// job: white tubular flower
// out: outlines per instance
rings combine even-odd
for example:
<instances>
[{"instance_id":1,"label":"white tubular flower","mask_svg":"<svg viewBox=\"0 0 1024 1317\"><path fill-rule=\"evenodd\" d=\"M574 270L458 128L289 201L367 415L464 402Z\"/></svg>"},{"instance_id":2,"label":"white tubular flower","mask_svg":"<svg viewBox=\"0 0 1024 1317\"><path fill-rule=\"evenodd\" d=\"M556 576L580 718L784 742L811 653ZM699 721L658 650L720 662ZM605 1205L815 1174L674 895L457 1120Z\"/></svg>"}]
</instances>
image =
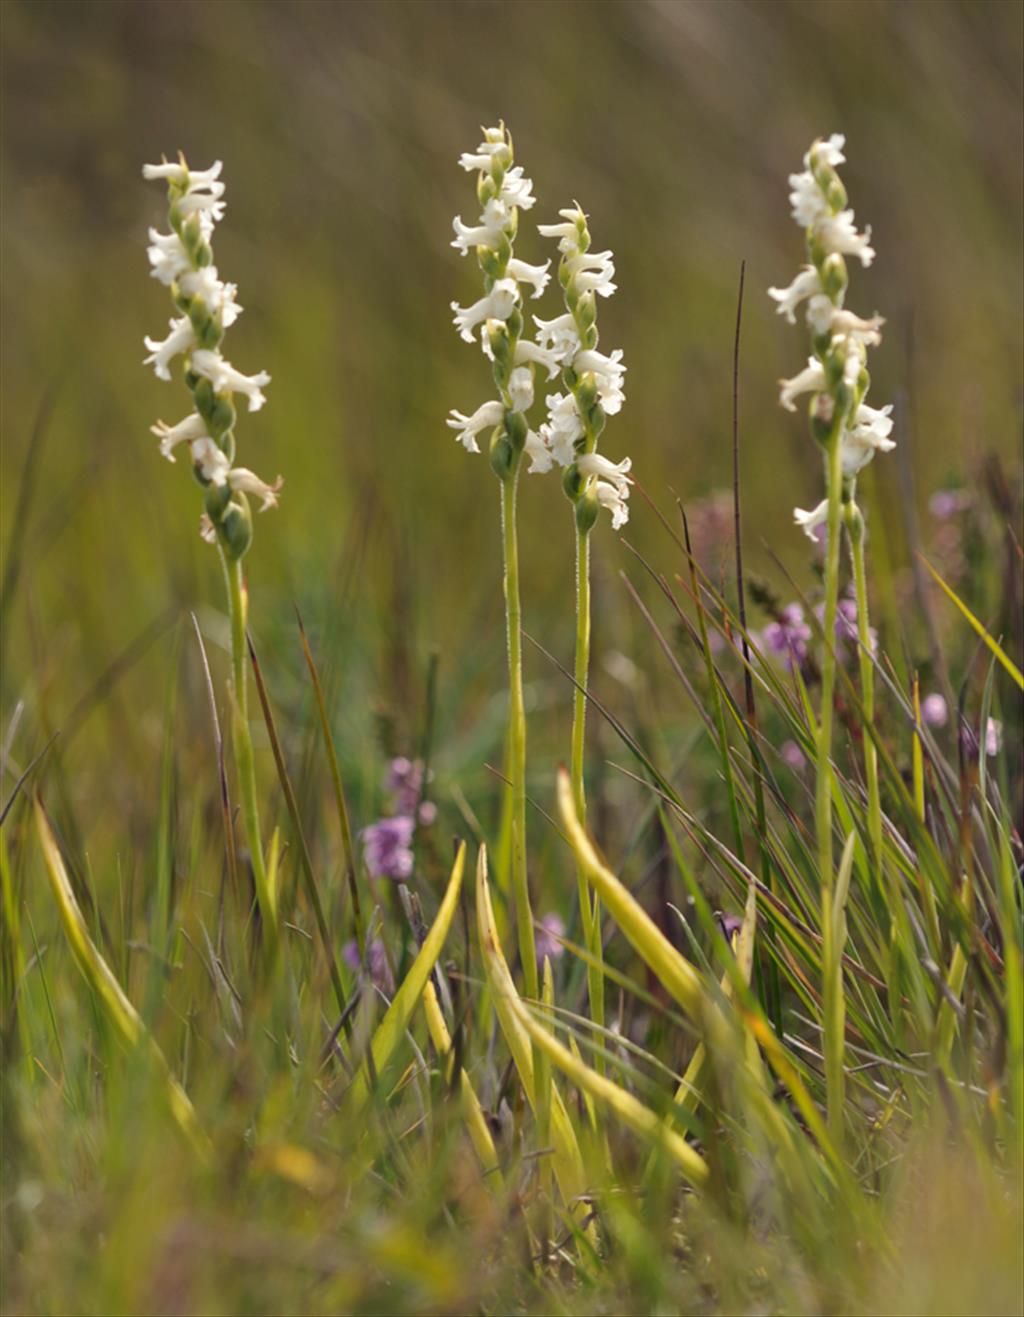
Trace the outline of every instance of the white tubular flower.
<instances>
[{"instance_id":1,"label":"white tubular flower","mask_svg":"<svg viewBox=\"0 0 1024 1317\"><path fill-rule=\"evenodd\" d=\"M843 471L847 477L856 475L873 457L876 452L888 452L896 447L895 441L890 437L894 423L891 415L892 403L878 410L861 403L857 410L854 425L842 436Z\"/></svg>"},{"instance_id":2,"label":"white tubular flower","mask_svg":"<svg viewBox=\"0 0 1024 1317\"><path fill-rule=\"evenodd\" d=\"M502 200L493 198L485 206L478 225L466 226L458 215L453 218L453 228L456 236L450 245L459 250L464 257L471 248L484 247L492 250L496 248L510 221L510 212Z\"/></svg>"},{"instance_id":3,"label":"white tubular flower","mask_svg":"<svg viewBox=\"0 0 1024 1317\"><path fill-rule=\"evenodd\" d=\"M464 152L460 155L458 163L468 172L477 171L485 172L491 169L496 159L506 164L511 160L511 151L505 140L505 133L502 127L483 129L485 139L478 147L475 153Z\"/></svg>"},{"instance_id":4,"label":"white tubular flower","mask_svg":"<svg viewBox=\"0 0 1024 1317\"><path fill-rule=\"evenodd\" d=\"M789 182L792 189L789 196L793 218L801 228L810 228L830 214L829 206L813 174L809 170L802 173L790 175Z\"/></svg>"},{"instance_id":5,"label":"white tubular flower","mask_svg":"<svg viewBox=\"0 0 1024 1317\"><path fill-rule=\"evenodd\" d=\"M198 270L190 270L179 278L177 282L181 291L190 297L201 296L211 312L220 315L222 326L227 328L236 321L244 309L236 302L237 286L232 283L224 283L219 279L217 268L211 264Z\"/></svg>"},{"instance_id":6,"label":"white tubular flower","mask_svg":"<svg viewBox=\"0 0 1024 1317\"><path fill-rule=\"evenodd\" d=\"M531 265L519 259L513 258L508 261L506 269L508 276L516 281L531 283L534 289L533 298L536 299L542 295L550 280L549 269L550 259L543 265Z\"/></svg>"},{"instance_id":7,"label":"white tubular flower","mask_svg":"<svg viewBox=\"0 0 1024 1317\"><path fill-rule=\"evenodd\" d=\"M508 170L502 183L500 194L501 201L510 207L515 207L525 210L532 208L536 200L532 193L533 184L532 180L524 176L523 167L515 166Z\"/></svg>"},{"instance_id":8,"label":"white tubular flower","mask_svg":"<svg viewBox=\"0 0 1024 1317\"><path fill-rule=\"evenodd\" d=\"M538 329L537 339L539 344L552 352L560 365L570 363L580 348L580 337L572 314L566 313L548 322L534 316L534 322Z\"/></svg>"},{"instance_id":9,"label":"white tubular flower","mask_svg":"<svg viewBox=\"0 0 1024 1317\"><path fill-rule=\"evenodd\" d=\"M827 214L815 222L815 233L825 252L857 256L865 268L871 265L876 252L870 245L870 227L866 228L864 234L860 234L856 231L853 210L846 210L835 215Z\"/></svg>"},{"instance_id":10,"label":"white tubular flower","mask_svg":"<svg viewBox=\"0 0 1024 1317\"><path fill-rule=\"evenodd\" d=\"M151 427L151 433L160 438L160 453L171 462L175 461L173 450L177 445L208 438L205 424L199 414L194 412L175 425L169 426L161 420Z\"/></svg>"},{"instance_id":11,"label":"white tubular flower","mask_svg":"<svg viewBox=\"0 0 1024 1317\"><path fill-rule=\"evenodd\" d=\"M247 468L232 468L228 474L228 484L233 491L245 493L261 500L260 512L265 511L278 505L278 495L283 485L283 478L279 475L273 484L267 484Z\"/></svg>"},{"instance_id":12,"label":"white tubular flower","mask_svg":"<svg viewBox=\"0 0 1024 1317\"><path fill-rule=\"evenodd\" d=\"M517 293L517 285L514 279L505 278L497 281L492 291L467 308L463 308L456 302L451 303L451 309L456 312L453 322L463 340L472 343L475 338L474 330L476 326L490 319L506 321L516 305Z\"/></svg>"},{"instance_id":13,"label":"white tubular flower","mask_svg":"<svg viewBox=\"0 0 1024 1317\"><path fill-rule=\"evenodd\" d=\"M837 307L826 294L820 293L810 298L807 309L807 322L813 333L818 336L830 334L847 338L866 346L877 346L881 341L881 328L885 322L883 318L877 315L864 319L851 312Z\"/></svg>"},{"instance_id":14,"label":"white tubular flower","mask_svg":"<svg viewBox=\"0 0 1024 1317\"><path fill-rule=\"evenodd\" d=\"M475 438L481 431L497 426L503 419L505 406L499 401L491 401L483 404L471 415L467 416L453 408L446 424L459 432L456 437L468 452L479 453L480 450Z\"/></svg>"},{"instance_id":15,"label":"white tubular flower","mask_svg":"<svg viewBox=\"0 0 1024 1317\"><path fill-rule=\"evenodd\" d=\"M254 496L261 501L260 512L277 506L277 496L284 483L280 475L272 485L263 481L247 468L232 468L226 455L210 438L202 438L192 444L192 458L203 479L218 487L228 486L232 491Z\"/></svg>"},{"instance_id":16,"label":"white tubular flower","mask_svg":"<svg viewBox=\"0 0 1024 1317\"><path fill-rule=\"evenodd\" d=\"M623 353L621 349L615 349L609 357L593 349L577 352L572 362L573 368L578 372L589 371L594 374L601 403L606 413L613 415L619 412L625 397L623 387L623 376L627 368L621 362Z\"/></svg>"},{"instance_id":17,"label":"white tubular flower","mask_svg":"<svg viewBox=\"0 0 1024 1317\"><path fill-rule=\"evenodd\" d=\"M525 453L530 459L529 474L538 474L547 472L552 468L553 462L552 454L541 435L530 429L525 440Z\"/></svg>"},{"instance_id":18,"label":"white tubular flower","mask_svg":"<svg viewBox=\"0 0 1024 1317\"><path fill-rule=\"evenodd\" d=\"M594 270L583 270L575 276L576 288L581 292L591 292L604 297L609 297L617 290L617 286L612 280L614 273L614 266L608 266L602 269Z\"/></svg>"},{"instance_id":19,"label":"white tubular flower","mask_svg":"<svg viewBox=\"0 0 1024 1317\"><path fill-rule=\"evenodd\" d=\"M828 510L828 500L824 499L812 510L806 511L798 508L794 510L794 523L802 529L809 539L816 542L817 538L816 532L818 527L826 523Z\"/></svg>"},{"instance_id":20,"label":"white tubular flower","mask_svg":"<svg viewBox=\"0 0 1024 1317\"><path fill-rule=\"evenodd\" d=\"M586 230L586 216L578 205L573 207L560 210L559 214L565 222L543 225L538 225L538 231L542 236L558 239L559 251L568 256L580 253L582 245L582 235Z\"/></svg>"},{"instance_id":21,"label":"white tubular flower","mask_svg":"<svg viewBox=\"0 0 1024 1317\"><path fill-rule=\"evenodd\" d=\"M623 491L617 486L598 479L594 487L599 503L612 513L612 528L617 530L627 523L629 517L628 496L629 490L627 485Z\"/></svg>"},{"instance_id":22,"label":"white tubular flower","mask_svg":"<svg viewBox=\"0 0 1024 1317\"><path fill-rule=\"evenodd\" d=\"M222 196L225 190L225 183L218 181L223 167L222 161L215 161L213 165L205 170L191 170L183 161L171 162L164 161L159 165L144 164L142 172L146 180L164 180L180 186L187 184L190 189L207 190L217 197Z\"/></svg>"},{"instance_id":23,"label":"white tubular flower","mask_svg":"<svg viewBox=\"0 0 1024 1317\"><path fill-rule=\"evenodd\" d=\"M157 341L147 336L144 340L144 344L150 351L150 355L144 359L143 365L153 364L156 377L167 381L171 378L168 364L178 355L191 350L195 342L195 334L188 315L169 321L171 332L165 340Z\"/></svg>"},{"instance_id":24,"label":"white tubular flower","mask_svg":"<svg viewBox=\"0 0 1024 1317\"><path fill-rule=\"evenodd\" d=\"M795 311L802 301L809 298L814 299L821 291L821 283L819 275L812 265L805 265L801 270L791 284L785 288L769 288L768 293L777 303L777 313L784 315L790 324L795 324Z\"/></svg>"},{"instance_id":25,"label":"white tubular flower","mask_svg":"<svg viewBox=\"0 0 1024 1317\"><path fill-rule=\"evenodd\" d=\"M162 283L169 286L183 274L191 269L191 260L179 236L175 233L162 234L150 226L149 233L150 244L146 251L151 265L151 275Z\"/></svg>"},{"instance_id":26,"label":"white tubular flower","mask_svg":"<svg viewBox=\"0 0 1024 1317\"><path fill-rule=\"evenodd\" d=\"M583 425L575 399L571 393L564 395L558 392L545 397L548 408L548 419L541 429L541 434L555 462L562 466L569 466L576 458L574 445L583 435Z\"/></svg>"},{"instance_id":27,"label":"white tubular flower","mask_svg":"<svg viewBox=\"0 0 1024 1317\"><path fill-rule=\"evenodd\" d=\"M779 380L780 403L786 410L795 411L796 407L794 399L805 392L821 392L825 387L826 380L824 368L821 362L812 357L808 359L808 366L796 376L788 380Z\"/></svg>"},{"instance_id":28,"label":"white tubular flower","mask_svg":"<svg viewBox=\"0 0 1024 1317\"><path fill-rule=\"evenodd\" d=\"M508 387L509 396L514 410L525 413L532 407L534 400L534 383L532 370L527 366L517 366L511 371Z\"/></svg>"},{"instance_id":29,"label":"white tubular flower","mask_svg":"<svg viewBox=\"0 0 1024 1317\"><path fill-rule=\"evenodd\" d=\"M520 339L516 346L513 356L513 366L519 366L525 364L533 364L541 367L547 371L548 380L552 380L561 368L561 357L553 350L544 348L531 340ZM491 356L488 344L486 355Z\"/></svg>"},{"instance_id":30,"label":"white tubular flower","mask_svg":"<svg viewBox=\"0 0 1024 1317\"><path fill-rule=\"evenodd\" d=\"M579 456L576 460L577 467L582 474L596 477L614 487L622 498L628 498L630 482L627 475L631 468L631 459L627 457L617 464L597 453L587 453Z\"/></svg>"},{"instance_id":31,"label":"white tubular flower","mask_svg":"<svg viewBox=\"0 0 1024 1317\"><path fill-rule=\"evenodd\" d=\"M207 170L190 171L183 160L173 164L165 162L159 165L143 165L143 175L147 180L164 179L171 185L177 194L172 197L172 204L177 207L179 215L184 218L197 213L208 215L212 221L218 221L224 216L225 204L222 199L225 189L224 183L218 180L223 162L217 161Z\"/></svg>"},{"instance_id":32,"label":"white tubular flower","mask_svg":"<svg viewBox=\"0 0 1024 1317\"><path fill-rule=\"evenodd\" d=\"M828 139L815 142L804 156L804 164L807 169L812 169L821 165L825 165L834 168L845 162L846 158L842 151L845 145L845 135L836 133L831 135Z\"/></svg>"},{"instance_id":33,"label":"white tubular flower","mask_svg":"<svg viewBox=\"0 0 1024 1317\"><path fill-rule=\"evenodd\" d=\"M247 376L238 371L215 350L197 349L191 354L191 368L198 374L210 380L215 392L233 392L244 393L248 399L248 411L254 412L262 408L266 400L262 390L272 378L265 370L251 376Z\"/></svg>"}]
</instances>

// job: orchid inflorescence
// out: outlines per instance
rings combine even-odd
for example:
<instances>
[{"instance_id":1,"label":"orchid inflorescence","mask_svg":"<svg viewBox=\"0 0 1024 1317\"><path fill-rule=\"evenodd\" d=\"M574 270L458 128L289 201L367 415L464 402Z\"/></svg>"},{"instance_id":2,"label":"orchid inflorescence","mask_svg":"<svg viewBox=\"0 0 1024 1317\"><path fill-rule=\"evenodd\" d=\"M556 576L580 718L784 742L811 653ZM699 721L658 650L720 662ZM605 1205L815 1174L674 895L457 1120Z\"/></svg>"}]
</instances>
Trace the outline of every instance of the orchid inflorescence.
<instances>
[{"instance_id":1,"label":"orchid inflorescence","mask_svg":"<svg viewBox=\"0 0 1024 1317\"><path fill-rule=\"evenodd\" d=\"M477 191L482 211L477 225L468 225L456 215L452 245L464 255L473 247L484 276L485 295L467 308L452 302L455 326L464 341L474 342L478 333L482 349L491 362L499 398L482 404L470 416L453 409L447 422L469 452L480 452L476 436L490 428L492 466L505 479L514 457L523 452L530 458L529 473L544 473L556 465L566 469L565 488L589 530L601 505L609 509L616 530L627 521L630 459L614 464L594 451L607 415L618 413L624 400L622 350L605 355L597 351L596 296L610 296L615 290L612 252L591 253L586 217L579 205L561 211L559 223L538 225L540 235L559 239L559 277L567 311L550 321L534 316L536 339L527 338L520 285L530 285L534 300L543 294L550 280L549 264L531 265L515 257L513 247L518 231L518 211L534 206L533 184L513 162L512 141L504 125L483 130L484 139L475 152L464 152L458 161L466 171L479 171ZM546 395L548 417L536 432L525 420L535 398L534 373L539 366L551 381L560 374L565 390Z\"/></svg>"},{"instance_id":2,"label":"orchid inflorescence","mask_svg":"<svg viewBox=\"0 0 1024 1317\"><path fill-rule=\"evenodd\" d=\"M768 289L779 313L795 324L795 310L804 302L813 351L806 368L791 379L780 381L780 403L793 412L797 396L812 393L810 408L812 434L824 445L837 435L842 448L843 502L852 505L855 477L876 453L893 449L891 405L876 409L864 404L870 380L866 367L867 348L881 343L882 317L861 318L844 307L848 278L845 256L856 256L866 268L876 256L870 244L870 228L859 234L836 166L844 162L844 136L837 134L814 143L804 157L804 171L790 176L792 216L805 231L809 261L788 287ZM811 539L827 517L827 499L810 511L794 510L795 521Z\"/></svg>"},{"instance_id":3,"label":"orchid inflorescence","mask_svg":"<svg viewBox=\"0 0 1024 1317\"><path fill-rule=\"evenodd\" d=\"M246 395L249 411L258 411L266 401L262 391L271 378L264 370L248 377L235 369L222 355L221 346L225 331L243 310L236 300L236 285L220 280L210 244L214 226L223 216L225 205L220 160L207 170L190 170L182 154L177 162L143 166L143 177L167 182L169 234L150 228L148 254L153 276L168 287L178 315L170 320L170 334L163 340L144 339L150 354L145 360L160 379L171 380L170 364L179 354L185 357L184 381L193 398L193 410L174 426L160 421L151 429L160 441L160 452L173 463L177 446L187 442L196 477L205 490L205 511L200 528L204 539L219 544L230 558L240 558L251 544L252 530L247 494L261 500L261 511L276 505L281 479L269 485L247 468L235 466L235 393Z\"/></svg>"}]
</instances>

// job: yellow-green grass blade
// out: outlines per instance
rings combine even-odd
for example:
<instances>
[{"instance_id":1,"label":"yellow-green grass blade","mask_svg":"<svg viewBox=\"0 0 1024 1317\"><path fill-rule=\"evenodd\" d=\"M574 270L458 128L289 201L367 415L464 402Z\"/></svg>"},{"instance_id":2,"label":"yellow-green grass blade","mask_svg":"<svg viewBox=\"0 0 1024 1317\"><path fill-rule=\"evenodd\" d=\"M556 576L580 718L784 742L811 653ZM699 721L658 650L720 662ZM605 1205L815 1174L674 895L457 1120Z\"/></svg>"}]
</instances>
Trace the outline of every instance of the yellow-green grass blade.
<instances>
[{"instance_id":1,"label":"yellow-green grass blade","mask_svg":"<svg viewBox=\"0 0 1024 1317\"><path fill-rule=\"evenodd\" d=\"M489 1180L499 1193L504 1186L496 1149L480 1103L465 1069L459 1069L459 1094L468 1133ZM454 1063L452 1041L432 981L428 979L423 992L423 1007L430 1035L437 1052L446 1064L446 1073L449 1077Z\"/></svg>"},{"instance_id":2,"label":"yellow-green grass blade","mask_svg":"<svg viewBox=\"0 0 1024 1317\"><path fill-rule=\"evenodd\" d=\"M922 561L936 582L995 657L1020 688L1024 690L1024 676L980 621L924 557L920 555Z\"/></svg>"},{"instance_id":3,"label":"yellow-green grass blade","mask_svg":"<svg viewBox=\"0 0 1024 1317\"><path fill-rule=\"evenodd\" d=\"M399 1046L445 943L457 906L465 864L465 843L459 847L443 900L434 921L417 955L372 1038L369 1049L372 1060L372 1073L378 1077L384 1072ZM366 1065L360 1068L349 1090L349 1105L352 1112L359 1112L372 1091Z\"/></svg>"},{"instance_id":4,"label":"yellow-green grass blade","mask_svg":"<svg viewBox=\"0 0 1024 1317\"><path fill-rule=\"evenodd\" d=\"M77 965L93 991L99 1004L121 1039L130 1049L145 1046L164 1081L169 1108L174 1119L194 1149L205 1159L211 1150L188 1095L171 1073L163 1054L89 934L88 927L68 877L64 862L41 801L36 797L35 818L46 868L64 932Z\"/></svg>"},{"instance_id":5,"label":"yellow-green grass blade","mask_svg":"<svg viewBox=\"0 0 1024 1317\"><path fill-rule=\"evenodd\" d=\"M526 1008L519 998L509 998L508 1005L531 1042L578 1088L608 1108L617 1119L640 1135L655 1141L679 1166L686 1178L696 1187L703 1185L708 1177L708 1168L703 1159L684 1139L668 1127L660 1116L615 1082L588 1066L555 1038Z\"/></svg>"},{"instance_id":6,"label":"yellow-green grass blade","mask_svg":"<svg viewBox=\"0 0 1024 1317\"><path fill-rule=\"evenodd\" d=\"M530 1106L536 1111L536 1099L531 1038L523 1023L521 1002L499 942L487 874L486 848L481 846L478 858L476 896L478 931L487 980L501 1028ZM576 1133L557 1087L551 1083L551 1138L553 1146L553 1171L566 1204L577 1204L585 1191L587 1183Z\"/></svg>"},{"instance_id":7,"label":"yellow-green grass blade","mask_svg":"<svg viewBox=\"0 0 1024 1317\"><path fill-rule=\"evenodd\" d=\"M558 779L558 798L561 818L570 843L583 872L634 949L658 977L664 987L692 1018L699 1019L701 1001L704 994L704 984L696 969L673 946L628 890L600 859L576 812L569 774L562 767Z\"/></svg>"}]
</instances>

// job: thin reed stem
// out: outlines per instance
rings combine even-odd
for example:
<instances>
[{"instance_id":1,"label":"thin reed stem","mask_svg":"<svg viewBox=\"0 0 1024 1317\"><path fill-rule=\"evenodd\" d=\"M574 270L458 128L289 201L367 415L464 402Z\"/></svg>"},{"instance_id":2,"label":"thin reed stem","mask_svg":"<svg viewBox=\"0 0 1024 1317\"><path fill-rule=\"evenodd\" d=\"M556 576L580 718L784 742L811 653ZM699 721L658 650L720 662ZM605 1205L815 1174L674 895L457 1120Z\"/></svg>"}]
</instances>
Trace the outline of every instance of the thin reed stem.
<instances>
[{"instance_id":1,"label":"thin reed stem","mask_svg":"<svg viewBox=\"0 0 1024 1317\"><path fill-rule=\"evenodd\" d=\"M837 614L841 524L842 462L840 427L836 424L826 446L827 463L826 470L828 500L820 719L818 733L815 810L822 902L822 938L824 1019L823 1024L828 1132L838 1148L842 1144L844 1087L843 1066L844 1036L844 1004L842 994L841 947L836 946L833 912L834 892L831 759L835 670L835 630Z\"/></svg>"},{"instance_id":2,"label":"thin reed stem","mask_svg":"<svg viewBox=\"0 0 1024 1317\"><path fill-rule=\"evenodd\" d=\"M584 768L587 695L589 676L591 627L590 604L590 532L576 527L576 616L575 679L570 773L574 803L579 820L585 827L586 809ZM580 910L585 945L591 958L588 968L588 992L591 1018L596 1026L603 1027L605 1020L600 903L596 893L591 897L588 880L577 857L576 866ZM603 1073L604 1057L596 1056L595 1066Z\"/></svg>"},{"instance_id":3,"label":"thin reed stem","mask_svg":"<svg viewBox=\"0 0 1024 1317\"><path fill-rule=\"evenodd\" d=\"M522 649L517 526L517 496L520 465L518 459L514 469L501 483L501 508L503 539L504 575L509 673L509 723L510 773L512 784L512 890L515 907L519 947L527 996L536 1000L538 996L538 975L533 920L529 892L526 856L526 803L525 780L526 756L526 730L522 675Z\"/></svg>"},{"instance_id":4,"label":"thin reed stem","mask_svg":"<svg viewBox=\"0 0 1024 1317\"><path fill-rule=\"evenodd\" d=\"M861 694L866 728L874 728L874 667L871 646L866 572L865 533L862 519L854 506L852 523L848 525L856 597ZM869 731L865 730L864 741L864 764L868 803L868 831L878 888L883 891L883 834L879 782L877 748Z\"/></svg>"},{"instance_id":5,"label":"thin reed stem","mask_svg":"<svg viewBox=\"0 0 1024 1317\"><path fill-rule=\"evenodd\" d=\"M230 612L232 661L232 735L242 812L263 929L265 953L269 964L276 954L278 938L278 917L275 893L269 883L262 846L253 751L248 718L246 625L247 621L247 594L240 560L222 552Z\"/></svg>"}]
</instances>

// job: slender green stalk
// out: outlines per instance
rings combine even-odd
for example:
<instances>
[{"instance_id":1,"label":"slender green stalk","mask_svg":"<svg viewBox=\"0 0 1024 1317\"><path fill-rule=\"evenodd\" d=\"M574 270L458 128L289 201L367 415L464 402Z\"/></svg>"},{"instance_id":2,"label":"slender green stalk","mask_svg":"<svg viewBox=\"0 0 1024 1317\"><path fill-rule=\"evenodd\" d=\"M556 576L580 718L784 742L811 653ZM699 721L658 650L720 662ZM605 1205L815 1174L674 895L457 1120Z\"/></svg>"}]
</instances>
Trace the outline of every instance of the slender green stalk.
<instances>
[{"instance_id":1,"label":"slender green stalk","mask_svg":"<svg viewBox=\"0 0 1024 1317\"><path fill-rule=\"evenodd\" d=\"M856 596L861 692L865 723L869 727L874 727L874 668L871 650L865 555L865 536L863 520L855 504L851 503L848 524ZM881 890L883 882L883 833L879 783L877 751L873 737L865 730L864 741L864 763L868 802L868 831L877 882Z\"/></svg>"},{"instance_id":2,"label":"slender green stalk","mask_svg":"<svg viewBox=\"0 0 1024 1317\"><path fill-rule=\"evenodd\" d=\"M574 802L580 823L585 826L586 810L584 769L587 692L589 677L591 625L590 606L590 532L576 525L576 621L575 680L570 772ZM598 1028L603 1028L605 1021L604 983L600 904L596 892L592 899L584 870L577 858L576 867L580 910L585 945L591 959L588 965L588 991L591 1019ZM596 1059L597 1068L603 1072L604 1060L599 1055Z\"/></svg>"},{"instance_id":3,"label":"slender green stalk","mask_svg":"<svg viewBox=\"0 0 1024 1317\"><path fill-rule=\"evenodd\" d=\"M527 995L535 1000L538 995L538 976L535 941L526 862L526 805L525 782L526 754L526 726L522 676L522 649L517 524L517 494L521 461L517 457L513 469L501 483L501 512L503 536L503 558L509 676L509 734L513 813L512 840L512 890L515 907L519 947Z\"/></svg>"},{"instance_id":4,"label":"slender green stalk","mask_svg":"<svg viewBox=\"0 0 1024 1317\"><path fill-rule=\"evenodd\" d=\"M222 550L230 613L232 662L232 734L242 811L263 928L265 950L268 963L275 957L278 939L278 918L276 896L269 882L262 848L253 751L248 719L246 652L247 596L240 559L230 556Z\"/></svg>"},{"instance_id":5,"label":"slender green stalk","mask_svg":"<svg viewBox=\"0 0 1024 1317\"><path fill-rule=\"evenodd\" d=\"M830 1134L838 1148L842 1143L844 1086L843 1063L845 1015L842 991L842 949L835 944L833 910L832 766L831 762L835 666L835 632L838 604L839 552L842 480L842 452L840 438L840 425L836 424L826 446L828 502L821 710L819 723L815 807L822 903L824 1003L823 1034L826 1080L827 1121Z\"/></svg>"}]
</instances>

